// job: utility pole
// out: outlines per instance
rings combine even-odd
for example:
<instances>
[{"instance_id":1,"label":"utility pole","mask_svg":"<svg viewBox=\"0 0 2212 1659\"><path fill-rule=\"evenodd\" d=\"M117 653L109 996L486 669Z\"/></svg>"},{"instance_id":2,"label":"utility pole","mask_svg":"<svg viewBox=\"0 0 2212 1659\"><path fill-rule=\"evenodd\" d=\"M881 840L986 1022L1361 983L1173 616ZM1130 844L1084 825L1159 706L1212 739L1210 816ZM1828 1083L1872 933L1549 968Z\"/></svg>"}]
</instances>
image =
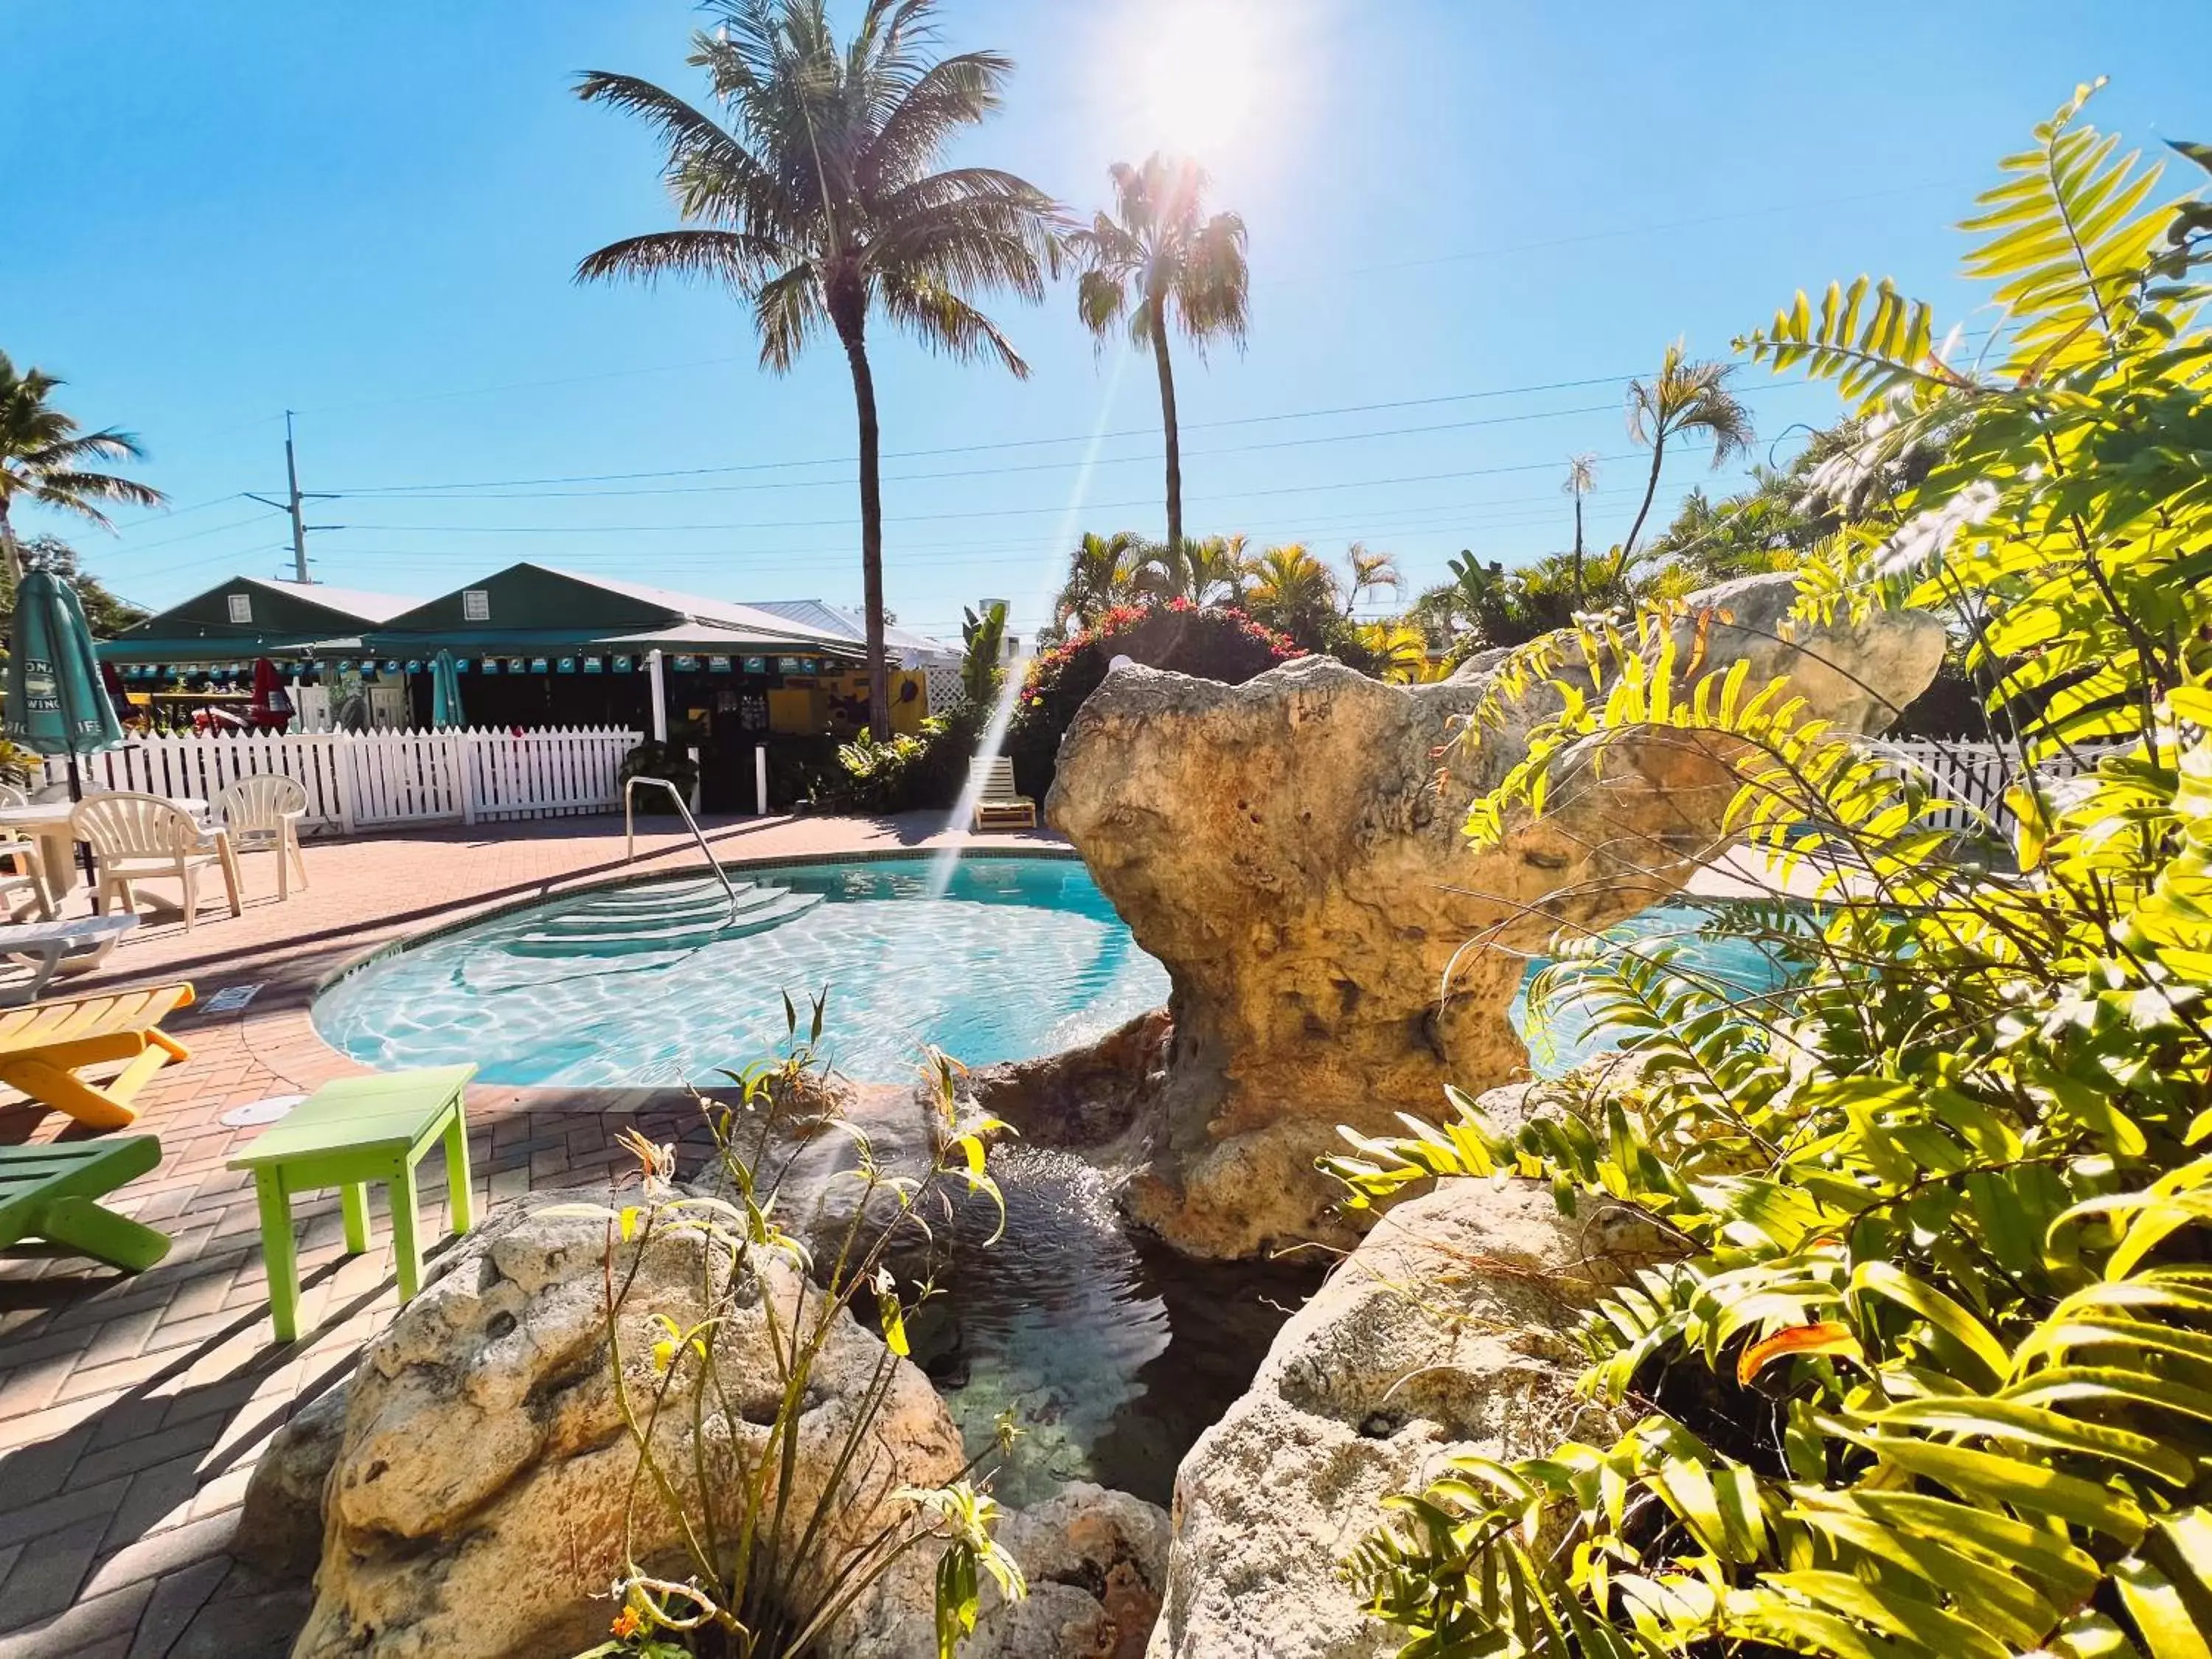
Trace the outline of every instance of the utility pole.
<instances>
[{"instance_id":1,"label":"utility pole","mask_svg":"<svg viewBox=\"0 0 2212 1659\"><path fill-rule=\"evenodd\" d=\"M285 410L286 429L285 450L288 483L287 496L283 501L247 492L247 498L289 514L295 580L302 586L312 582L306 545L307 530L331 530L343 527L337 526L310 526L305 523L302 509L304 501L310 499L337 499L333 494L310 492L303 495L299 487L293 428L293 411Z\"/></svg>"}]
</instances>

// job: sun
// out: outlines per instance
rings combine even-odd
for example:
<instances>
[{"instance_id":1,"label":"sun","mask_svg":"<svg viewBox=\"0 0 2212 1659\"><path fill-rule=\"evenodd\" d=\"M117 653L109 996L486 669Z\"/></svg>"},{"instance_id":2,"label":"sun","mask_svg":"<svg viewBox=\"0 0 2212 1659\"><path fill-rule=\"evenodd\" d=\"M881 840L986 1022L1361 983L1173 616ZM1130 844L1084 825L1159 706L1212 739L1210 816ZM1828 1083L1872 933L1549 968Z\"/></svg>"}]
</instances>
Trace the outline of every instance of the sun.
<instances>
[{"instance_id":1,"label":"sun","mask_svg":"<svg viewBox=\"0 0 2212 1659\"><path fill-rule=\"evenodd\" d=\"M1146 140L1152 147L1208 161L1235 148L1257 122L1267 78L1266 56L1270 39L1264 7L1249 0L1158 0L1146 15L1146 27L1138 31L1137 100Z\"/></svg>"}]
</instances>

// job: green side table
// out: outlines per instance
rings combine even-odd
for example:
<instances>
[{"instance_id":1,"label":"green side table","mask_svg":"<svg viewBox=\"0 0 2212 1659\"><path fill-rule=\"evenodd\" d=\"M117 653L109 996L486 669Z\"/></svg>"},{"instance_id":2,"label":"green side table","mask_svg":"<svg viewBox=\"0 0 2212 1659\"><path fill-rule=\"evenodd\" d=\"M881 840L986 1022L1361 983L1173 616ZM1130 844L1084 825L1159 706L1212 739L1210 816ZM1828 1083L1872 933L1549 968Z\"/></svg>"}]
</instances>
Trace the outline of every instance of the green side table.
<instances>
[{"instance_id":1,"label":"green side table","mask_svg":"<svg viewBox=\"0 0 2212 1659\"><path fill-rule=\"evenodd\" d=\"M296 1338L299 1285L289 1202L293 1194L335 1186L340 1188L347 1254L365 1252L368 1243L368 1182L387 1182L401 1301L416 1295L422 1273L415 1168L434 1145L443 1142L454 1233L465 1234L474 1221L462 1094L477 1067L460 1065L343 1079L325 1085L229 1162L229 1167L254 1172L275 1336L281 1344Z\"/></svg>"}]
</instances>

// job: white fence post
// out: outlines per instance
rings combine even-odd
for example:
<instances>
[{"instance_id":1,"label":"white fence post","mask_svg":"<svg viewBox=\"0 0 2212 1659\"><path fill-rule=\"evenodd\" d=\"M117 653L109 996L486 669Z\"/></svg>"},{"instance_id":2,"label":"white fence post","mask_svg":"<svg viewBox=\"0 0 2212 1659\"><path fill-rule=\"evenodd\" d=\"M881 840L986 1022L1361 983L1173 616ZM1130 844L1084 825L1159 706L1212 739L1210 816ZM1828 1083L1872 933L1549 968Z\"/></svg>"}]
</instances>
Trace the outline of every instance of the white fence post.
<instances>
[{"instance_id":1,"label":"white fence post","mask_svg":"<svg viewBox=\"0 0 2212 1659\"><path fill-rule=\"evenodd\" d=\"M458 770L462 821L465 825L473 825L477 820L477 804L475 775L473 744L471 734L463 730L455 730L450 734L453 746L454 763Z\"/></svg>"}]
</instances>

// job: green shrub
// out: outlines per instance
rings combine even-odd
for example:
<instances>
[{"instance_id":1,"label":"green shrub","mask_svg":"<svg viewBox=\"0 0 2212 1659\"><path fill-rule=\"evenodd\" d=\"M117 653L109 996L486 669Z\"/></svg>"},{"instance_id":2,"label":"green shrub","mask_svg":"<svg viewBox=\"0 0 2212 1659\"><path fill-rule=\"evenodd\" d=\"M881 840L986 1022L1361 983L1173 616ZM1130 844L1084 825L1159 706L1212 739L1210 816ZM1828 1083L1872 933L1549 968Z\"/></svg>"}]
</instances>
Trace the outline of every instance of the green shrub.
<instances>
[{"instance_id":1,"label":"green shrub","mask_svg":"<svg viewBox=\"0 0 2212 1659\"><path fill-rule=\"evenodd\" d=\"M842 777L829 783L819 797L821 804L836 811L876 814L927 810L951 811L960 798L984 723L985 710L964 699L949 714L926 718L918 734L899 734L880 744L864 733L837 749Z\"/></svg>"},{"instance_id":2,"label":"green shrub","mask_svg":"<svg viewBox=\"0 0 2212 1659\"><path fill-rule=\"evenodd\" d=\"M1305 653L1285 636L1262 627L1233 608L1200 607L1180 598L1159 605L1117 606L1032 661L1006 744L1022 792L1042 802L1053 782L1059 744L1082 702L1104 680L1115 657L1125 655L1144 665L1237 684Z\"/></svg>"},{"instance_id":3,"label":"green shrub","mask_svg":"<svg viewBox=\"0 0 2212 1659\"><path fill-rule=\"evenodd\" d=\"M2009 811L1950 858L1936 793L1871 745L1809 718L1785 688L1700 670L1704 617L1674 612L1537 642L1512 663L1490 718L1517 687L1548 681L1563 707L1468 825L1486 845L1590 789L1625 744L1698 749L1736 778L1729 826L1781 864L1816 876L1826 905L1802 983L1764 1001L1729 995L1667 945L1583 950L1538 989L1571 990L1649 1060L1644 1084L1589 1123L1559 1119L1502 1133L1462 1098L1452 1121L1329 1163L1359 1205L1432 1173L1519 1174L1550 1181L1565 1205L1628 1206L1680 1249L1607 1297L1586 1328L1588 1391L1646 1414L1613 1445L1565 1444L1510 1466L1474 1458L1398 1499L1346 1569L1411 1656L1826 1654L1859 1659L2002 1659L2007 1654L2197 1659L2212 1625L2212 340L2195 322L2212 212L2201 200L2144 210L2150 179L2075 119L2085 88L1985 198L1968 274L1993 280L2014 328L1995 373L1955 368L1936 349L1929 311L1864 281L1797 302L1743 345L1754 359L1835 380L1868 422L1867 466L1932 445L1934 465L1806 558L1799 622L1899 604L1933 610L1969 630L1998 729L2014 732Z\"/></svg>"},{"instance_id":4,"label":"green shrub","mask_svg":"<svg viewBox=\"0 0 2212 1659\"><path fill-rule=\"evenodd\" d=\"M699 769L684 746L647 739L629 750L621 763L618 774L625 787L632 777L658 778L673 786L686 807L699 777ZM633 794L635 811L640 814L674 813L677 809L667 791L641 785Z\"/></svg>"}]
</instances>

